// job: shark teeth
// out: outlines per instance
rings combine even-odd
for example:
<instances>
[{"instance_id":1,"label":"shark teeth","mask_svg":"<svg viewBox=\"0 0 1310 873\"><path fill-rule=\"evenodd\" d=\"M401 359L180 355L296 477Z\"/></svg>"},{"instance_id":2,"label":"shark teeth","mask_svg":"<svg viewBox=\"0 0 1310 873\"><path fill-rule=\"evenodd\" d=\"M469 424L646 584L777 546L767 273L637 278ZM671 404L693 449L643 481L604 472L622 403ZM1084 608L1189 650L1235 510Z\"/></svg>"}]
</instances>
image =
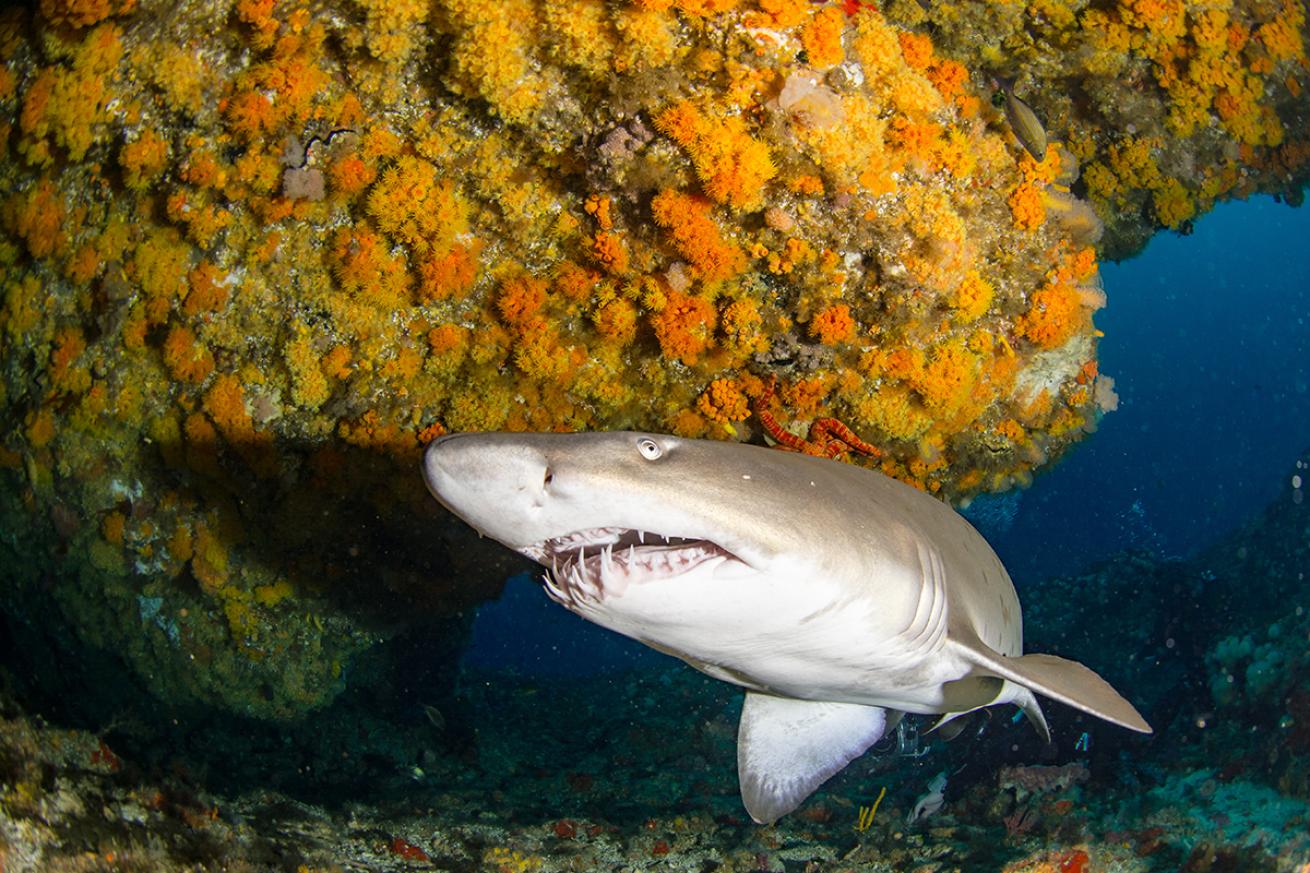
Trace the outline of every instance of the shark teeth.
<instances>
[{"instance_id":1,"label":"shark teeth","mask_svg":"<svg viewBox=\"0 0 1310 873\"><path fill-rule=\"evenodd\" d=\"M551 568L546 577L547 592L552 598L568 607L585 609L599 604L607 597L623 596L630 585L666 581L685 574L708 560L731 556L725 550L710 542L622 529L606 528L572 533L523 550L524 554Z\"/></svg>"}]
</instances>

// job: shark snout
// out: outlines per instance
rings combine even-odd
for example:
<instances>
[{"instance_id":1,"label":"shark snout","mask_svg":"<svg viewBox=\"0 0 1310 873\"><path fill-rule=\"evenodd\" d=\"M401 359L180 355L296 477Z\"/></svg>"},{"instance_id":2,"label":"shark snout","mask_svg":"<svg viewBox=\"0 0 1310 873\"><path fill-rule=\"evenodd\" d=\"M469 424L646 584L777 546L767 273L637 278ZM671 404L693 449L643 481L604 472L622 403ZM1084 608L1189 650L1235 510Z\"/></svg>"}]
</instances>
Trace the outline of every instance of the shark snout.
<instances>
[{"instance_id":1,"label":"shark snout","mask_svg":"<svg viewBox=\"0 0 1310 873\"><path fill-rule=\"evenodd\" d=\"M431 443L424 456L423 476L430 493L445 507L479 531L515 548L519 548L523 530L531 528L532 517L540 511L550 470L547 457L537 448L509 438L511 434L466 433L444 436Z\"/></svg>"},{"instance_id":2,"label":"shark snout","mask_svg":"<svg viewBox=\"0 0 1310 873\"><path fill-rule=\"evenodd\" d=\"M467 474L471 456L469 450L461 451L459 444L462 440L467 447L469 434L460 434L443 435L432 442L426 450L422 464L424 480L431 494L439 501L444 503L443 496L460 477Z\"/></svg>"}]
</instances>

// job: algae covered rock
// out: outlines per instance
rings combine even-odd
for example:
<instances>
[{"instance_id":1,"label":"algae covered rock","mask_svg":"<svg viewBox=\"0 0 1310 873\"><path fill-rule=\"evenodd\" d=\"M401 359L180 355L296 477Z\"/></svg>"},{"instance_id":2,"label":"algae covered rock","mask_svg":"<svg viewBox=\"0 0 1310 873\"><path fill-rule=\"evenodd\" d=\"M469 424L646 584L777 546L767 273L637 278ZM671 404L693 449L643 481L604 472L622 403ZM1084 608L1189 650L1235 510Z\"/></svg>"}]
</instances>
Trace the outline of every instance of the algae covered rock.
<instances>
[{"instance_id":1,"label":"algae covered rock","mask_svg":"<svg viewBox=\"0 0 1310 873\"><path fill-rule=\"evenodd\" d=\"M1118 62L1054 49L1091 28L1127 27L1124 68L1179 58L1142 37L1135 20L1075 8L1033 37L1032 12L988 15L989 3L887 8L781 0L409 2L49 3L0 17L0 122L6 133L0 176L0 457L11 605L46 590L81 636L123 655L159 694L282 719L325 704L348 682L350 659L418 619L454 615L491 593L506 569L431 503L415 471L423 444L450 430L638 428L725 439L754 439L771 413L797 442L814 421L841 419L859 439L810 449L862 448L853 459L952 499L1015 486L1088 432L1116 399L1096 360L1100 227L1150 195L1163 225L1186 212L1169 197L1192 176L1150 174L1154 128L1092 130L1124 97L1085 101L1058 85L1079 64ZM1208 104L1237 144L1218 178L1272 163L1301 172L1288 112L1305 76L1296 13L1255 7L1231 12L1284 90L1245 98L1255 129L1229 116L1219 93ZM1011 58L1051 85L1034 103L1057 141L1038 160L1015 141L991 99L996 47L1027 41ZM1190 194L1196 209L1255 184L1245 181ZM1201 46L1201 33L1188 28L1169 45Z\"/></svg>"}]
</instances>

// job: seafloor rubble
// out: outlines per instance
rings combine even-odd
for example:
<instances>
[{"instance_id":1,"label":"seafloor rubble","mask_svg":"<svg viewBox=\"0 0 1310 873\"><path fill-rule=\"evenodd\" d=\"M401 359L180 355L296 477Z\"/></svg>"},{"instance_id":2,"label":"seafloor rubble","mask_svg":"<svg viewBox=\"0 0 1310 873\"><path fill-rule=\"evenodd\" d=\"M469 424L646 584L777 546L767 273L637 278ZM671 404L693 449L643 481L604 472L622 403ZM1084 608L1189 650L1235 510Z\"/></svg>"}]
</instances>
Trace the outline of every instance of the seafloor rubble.
<instances>
[{"instance_id":1,"label":"seafloor rubble","mask_svg":"<svg viewBox=\"0 0 1310 873\"><path fill-rule=\"evenodd\" d=\"M440 699L399 685L347 691L321 714L287 724L193 717L176 722L149 713L147 699L126 695L115 718L90 731L53 727L16 706L22 678L6 675L0 690L0 867L7 871L244 871L441 870L497 873L666 870L795 873L1002 871L1006 873L1236 873L1310 870L1310 773L1305 591L1310 511L1291 475L1289 485L1264 514L1191 562L1169 561L1131 552L1077 576L1049 580L1023 593L1031 648L1090 660L1138 703L1157 731L1151 738L1128 733L1054 703L1045 706L1056 742L1045 747L1012 708L980 712L954 740L906 730L847 768L795 813L766 829L749 823L740 805L734 769L739 692L680 665L619 675L545 679L463 671L457 690ZM1280 664L1275 680L1261 678L1267 662ZM129 672L104 682L130 688Z\"/></svg>"},{"instance_id":2,"label":"seafloor rubble","mask_svg":"<svg viewBox=\"0 0 1310 873\"><path fill-rule=\"evenodd\" d=\"M61 619L79 643L118 653L160 700L273 719L299 718L369 675L366 655L417 621L456 649L462 610L491 592L506 569L439 514L413 471L423 443L445 430L639 428L726 439L758 438L760 405L799 435L825 415L843 419L868 447L851 458L952 499L1016 486L1090 430L1116 399L1096 360L1097 250L1125 255L1159 227L1180 228L1220 197L1301 190L1308 147L1304 6L1294 0L912 3L702 0L304 3L48 0L0 14L0 285L0 517L4 612L16 630ZM1012 76L1053 140L1040 160L1012 137L993 80Z\"/></svg>"}]
</instances>

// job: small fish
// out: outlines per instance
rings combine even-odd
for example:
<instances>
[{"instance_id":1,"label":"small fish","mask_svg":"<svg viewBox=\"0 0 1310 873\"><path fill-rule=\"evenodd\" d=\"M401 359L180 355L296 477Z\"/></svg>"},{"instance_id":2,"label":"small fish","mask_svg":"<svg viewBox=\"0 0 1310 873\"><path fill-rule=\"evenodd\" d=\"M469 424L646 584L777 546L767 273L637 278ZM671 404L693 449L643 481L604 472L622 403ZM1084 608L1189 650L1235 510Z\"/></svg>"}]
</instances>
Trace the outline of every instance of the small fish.
<instances>
[{"instance_id":1,"label":"small fish","mask_svg":"<svg viewBox=\"0 0 1310 873\"><path fill-rule=\"evenodd\" d=\"M444 731L446 724L445 718L438 708L429 704L420 704L421 709L430 725L438 731Z\"/></svg>"},{"instance_id":2,"label":"small fish","mask_svg":"<svg viewBox=\"0 0 1310 873\"><path fill-rule=\"evenodd\" d=\"M996 80L1001 90L997 96L1003 96L1003 103L1007 120L1015 136L1034 159L1041 162L1045 159L1047 148L1047 135L1042 123L1029 105L1015 95L1013 88L1014 78L997 76Z\"/></svg>"}]
</instances>

